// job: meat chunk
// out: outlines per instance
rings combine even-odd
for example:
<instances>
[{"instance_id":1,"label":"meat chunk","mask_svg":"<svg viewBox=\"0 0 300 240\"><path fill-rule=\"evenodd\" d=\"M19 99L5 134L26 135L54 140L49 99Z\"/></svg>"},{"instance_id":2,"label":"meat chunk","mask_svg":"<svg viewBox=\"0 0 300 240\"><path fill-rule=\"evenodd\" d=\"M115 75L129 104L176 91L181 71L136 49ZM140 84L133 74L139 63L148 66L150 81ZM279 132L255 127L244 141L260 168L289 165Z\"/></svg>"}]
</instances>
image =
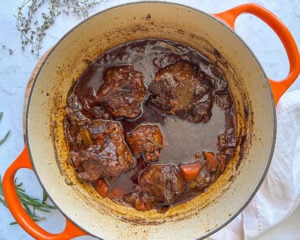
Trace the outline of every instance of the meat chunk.
<instances>
[{"instance_id":1,"label":"meat chunk","mask_svg":"<svg viewBox=\"0 0 300 240\"><path fill-rule=\"evenodd\" d=\"M141 72L136 71L132 65L127 66L115 67L109 68L105 73L104 78L104 82L99 91L96 97L96 102L103 106L113 118L122 118L120 117L134 118L138 116L142 113L141 105L143 101L144 97L146 93L146 89L143 82L143 76Z\"/></svg>"},{"instance_id":2,"label":"meat chunk","mask_svg":"<svg viewBox=\"0 0 300 240\"><path fill-rule=\"evenodd\" d=\"M125 202L129 204L138 210L143 211L149 210L152 209L153 205L152 204L154 200L153 197L148 196L147 194L141 193L132 192L127 194L123 196L123 198Z\"/></svg>"},{"instance_id":3,"label":"meat chunk","mask_svg":"<svg viewBox=\"0 0 300 240\"><path fill-rule=\"evenodd\" d=\"M181 60L177 62L159 70L156 74L155 80L149 85L149 90L152 91L148 101L154 108L167 113L175 114L183 119L187 119L193 122L200 122L206 118L199 118L197 109L195 112L194 107L204 109L202 106L206 99L201 99L208 96L211 91L211 88L208 81L200 76L196 68L189 62ZM212 104L206 104L205 112L209 119L211 115L211 110Z\"/></svg>"},{"instance_id":4,"label":"meat chunk","mask_svg":"<svg viewBox=\"0 0 300 240\"><path fill-rule=\"evenodd\" d=\"M121 126L119 122L102 120L96 120L87 125L87 128L82 128L80 132L84 144L79 151L70 151L70 159L78 173L79 178L92 181L102 177L115 177L128 170L134 165L134 159L124 139Z\"/></svg>"},{"instance_id":5,"label":"meat chunk","mask_svg":"<svg viewBox=\"0 0 300 240\"><path fill-rule=\"evenodd\" d=\"M232 101L232 97L231 97L229 92L227 91L223 91L221 92L217 92L215 95L215 101L217 105L223 109L228 109L232 106L233 102Z\"/></svg>"},{"instance_id":6,"label":"meat chunk","mask_svg":"<svg viewBox=\"0 0 300 240\"><path fill-rule=\"evenodd\" d=\"M196 82L195 80L197 77L196 73L192 66L187 62L183 61L180 61L159 70L156 74L155 80L151 83L149 87L152 92L152 96L150 97L150 101L159 108L167 112L175 114L176 112L184 109L188 107L193 98Z\"/></svg>"},{"instance_id":7,"label":"meat chunk","mask_svg":"<svg viewBox=\"0 0 300 240\"><path fill-rule=\"evenodd\" d=\"M237 144L236 134L235 133L235 129L233 128L231 128L227 130L218 135L218 141L217 145L219 150L225 150L227 148L235 148Z\"/></svg>"},{"instance_id":8,"label":"meat chunk","mask_svg":"<svg viewBox=\"0 0 300 240\"><path fill-rule=\"evenodd\" d=\"M183 193L184 189L184 181L181 175L174 165L168 165L156 164L148 167L142 174L140 180L140 184L142 188L143 192L144 192L150 196L154 197L155 201L165 204L169 205L176 201L181 194Z\"/></svg>"},{"instance_id":9,"label":"meat chunk","mask_svg":"<svg viewBox=\"0 0 300 240\"><path fill-rule=\"evenodd\" d=\"M201 171L195 179L189 183L189 188L194 191L201 191L205 190L205 188L209 186L213 181L212 176L214 176L208 173L209 172Z\"/></svg>"},{"instance_id":10,"label":"meat chunk","mask_svg":"<svg viewBox=\"0 0 300 240\"><path fill-rule=\"evenodd\" d=\"M66 114L64 118L64 125L65 135L69 145L70 149L78 149L80 144L80 141L78 141L77 136L80 128L86 124L90 121L82 112L82 106L77 96L73 95L71 95L68 100L67 104L68 104L65 110Z\"/></svg>"},{"instance_id":11,"label":"meat chunk","mask_svg":"<svg viewBox=\"0 0 300 240\"><path fill-rule=\"evenodd\" d=\"M160 130L158 126L157 125L147 124L142 124L137 127L131 132L126 134L125 138L134 155L136 156L143 153L143 157L145 161L155 161L159 160L160 154L160 149L163 148L163 138Z\"/></svg>"},{"instance_id":12,"label":"meat chunk","mask_svg":"<svg viewBox=\"0 0 300 240\"><path fill-rule=\"evenodd\" d=\"M192 109L192 113L190 117L191 118L193 122L198 123L203 122L205 123L209 121L212 115L211 108L212 110L213 102L213 96L209 94L210 95L205 95L202 99L195 104Z\"/></svg>"}]
</instances>

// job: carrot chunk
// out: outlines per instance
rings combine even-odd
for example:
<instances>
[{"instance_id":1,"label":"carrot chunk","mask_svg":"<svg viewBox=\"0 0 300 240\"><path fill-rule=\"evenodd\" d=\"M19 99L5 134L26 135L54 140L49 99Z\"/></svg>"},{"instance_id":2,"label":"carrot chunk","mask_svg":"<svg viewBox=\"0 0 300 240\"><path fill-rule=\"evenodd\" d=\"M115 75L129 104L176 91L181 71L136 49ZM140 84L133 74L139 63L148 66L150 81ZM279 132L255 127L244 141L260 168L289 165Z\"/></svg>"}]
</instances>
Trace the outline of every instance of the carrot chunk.
<instances>
[{"instance_id":1,"label":"carrot chunk","mask_svg":"<svg viewBox=\"0 0 300 240\"><path fill-rule=\"evenodd\" d=\"M93 141L88 130L84 128L82 128L81 130L80 128L80 133L83 141L86 146L89 146L93 144Z\"/></svg>"},{"instance_id":2,"label":"carrot chunk","mask_svg":"<svg viewBox=\"0 0 300 240\"><path fill-rule=\"evenodd\" d=\"M202 166L200 163L196 162L194 163L185 163L181 164L179 168L180 168L181 173L185 179L185 180L190 181L191 181L196 178L200 171Z\"/></svg>"},{"instance_id":3,"label":"carrot chunk","mask_svg":"<svg viewBox=\"0 0 300 240\"><path fill-rule=\"evenodd\" d=\"M206 161L206 166L207 170L211 172L215 172L217 170L219 163L219 162L215 156L214 153L210 152L208 152L204 151L203 153L205 157Z\"/></svg>"},{"instance_id":4,"label":"carrot chunk","mask_svg":"<svg viewBox=\"0 0 300 240\"><path fill-rule=\"evenodd\" d=\"M114 187L108 194L108 197L111 199L122 199L124 195L124 190L122 190L122 189L118 187Z\"/></svg>"},{"instance_id":5,"label":"carrot chunk","mask_svg":"<svg viewBox=\"0 0 300 240\"><path fill-rule=\"evenodd\" d=\"M99 179L94 182L93 181L93 185L96 191L104 198L107 196L109 189L109 187L105 180L102 178Z\"/></svg>"},{"instance_id":6,"label":"carrot chunk","mask_svg":"<svg viewBox=\"0 0 300 240\"><path fill-rule=\"evenodd\" d=\"M142 198L138 198L135 203L135 208L138 210L143 211L150 210L152 207L152 205L150 201L146 201Z\"/></svg>"}]
</instances>

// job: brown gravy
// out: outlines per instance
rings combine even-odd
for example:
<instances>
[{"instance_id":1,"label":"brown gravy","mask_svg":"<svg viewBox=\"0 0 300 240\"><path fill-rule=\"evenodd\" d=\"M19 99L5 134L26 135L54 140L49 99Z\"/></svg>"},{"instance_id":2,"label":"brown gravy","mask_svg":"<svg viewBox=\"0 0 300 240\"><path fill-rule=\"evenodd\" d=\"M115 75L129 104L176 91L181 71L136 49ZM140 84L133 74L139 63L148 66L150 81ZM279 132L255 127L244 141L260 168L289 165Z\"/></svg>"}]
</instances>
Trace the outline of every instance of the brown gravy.
<instances>
[{"instance_id":1,"label":"brown gravy","mask_svg":"<svg viewBox=\"0 0 300 240\"><path fill-rule=\"evenodd\" d=\"M101 195L121 204L134 207L139 210L148 210L152 209L165 210L172 206L188 200L206 190L219 176L235 153L236 143L236 119L234 102L224 74L221 70L197 51L183 44L163 39L144 39L123 44L108 51L97 58L78 79L70 93L66 106L66 113L64 125L66 138L70 149L70 163L78 173L78 177L91 183ZM126 136L134 131L141 124L155 125L159 127L163 139L154 140L153 146L148 146L159 155L159 159L145 159L145 152L137 155L132 154L134 150L128 142ZM107 151L111 151L121 144L114 138L113 131L109 132L112 126L106 126L111 122L120 124L121 130L119 137L123 135L123 142L131 152L131 156L127 156L120 158L121 153L116 152L112 153L115 162L111 163ZM138 108L126 112L137 113L135 117L128 118L115 109L115 101L121 102L130 107L127 101L134 94L144 96ZM133 83L126 86L122 86L129 95L124 95L124 101L118 99L120 85L116 79L133 76L135 84L140 84L140 78L146 91L131 91L125 87L133 89ZM120 164L120 161L127 161L122 170L106 175L105 167L110 164ZM172 92L163 88L176 79L177 89ZM182 91L188 98L181 107L180 98ZM202 95L197 96L196 88L204 88ZM104 85L108 90L112 81L111 92L102 90ZM193 80L185 79L191 73ZM201 104L208 102L212 101L203 108ZM184 90L187 85L191 85L190 90ZM99 149L106 145L111 147L104 149ZM175 99L179 99L179 103L173 103ZM192 169L201 166L198 170ZM101 131L106 134L101 135Z\"/></svg>"}]
</instances>

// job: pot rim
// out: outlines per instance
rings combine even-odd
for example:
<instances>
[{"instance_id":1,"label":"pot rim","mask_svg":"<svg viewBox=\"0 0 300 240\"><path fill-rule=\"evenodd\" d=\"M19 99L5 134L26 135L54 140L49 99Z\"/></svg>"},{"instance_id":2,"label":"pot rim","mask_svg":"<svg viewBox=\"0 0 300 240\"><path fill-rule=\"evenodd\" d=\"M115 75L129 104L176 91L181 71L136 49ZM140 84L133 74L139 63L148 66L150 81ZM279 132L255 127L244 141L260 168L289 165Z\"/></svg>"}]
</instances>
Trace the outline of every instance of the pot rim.
<instances>
[{"instance_id":1,"label":"pot rim","mask_svg":"<svg viewBox=\"0 0 300 240\"><path fill-rule=\"evenodd\" d=\"M266 85L268 89L272 103L271 103L273 111L273 118L274 122L273 126L273 139L268 160L266 162L266 167L263 174L260 178L258 183L255 189L250 196L246 202L241 206L237 212L229 217L227 221L205 234L198 239L204 239L222 229L240 214L254 197L259 189L266 176L269 169L274 152L276 140L277 124L276 113L276 109L272 91L267 77L265 72L261 64L250 48L238 34L234 31L225 23L221 20L211 14L204 11L188 5L182 3L163 1L149 1L138 1L126 3L118 4L108 7L93 14L79 23L77 24L64 34L59 40L50 50L41 65L34 79L34 81L28 97L28 103L25 110L25 114L24 119L27 133L29 128L28 123L28 116L29 112L30 104L32 100L32 94L35 90L36 83L39 77L41 70L45 65L48 60L56 49L59 44L71 33L77 29L77 28L96 16L116 8L132 5L146 4L150 3L159 4L173 5L183 7L197 12L206 16L210 18L215 22L222 25L226 30L231 32L247 49L250 54L260 68L263 74L267 84ZM49 195L48 191L44 186L39 174L36 170L35 165L31 152L31 148L28 133L24 137L26 143L27 143L31 162L35 173L39 182L46 192L51 200L56 206L59 211L75 225L81 228L81 226L75 222L66 214L64 210L57 205L55 199L53 199L51 195ZM84 230L93 237L100 238L94 235L85 229Z\"/></svg>"}]
</instances>

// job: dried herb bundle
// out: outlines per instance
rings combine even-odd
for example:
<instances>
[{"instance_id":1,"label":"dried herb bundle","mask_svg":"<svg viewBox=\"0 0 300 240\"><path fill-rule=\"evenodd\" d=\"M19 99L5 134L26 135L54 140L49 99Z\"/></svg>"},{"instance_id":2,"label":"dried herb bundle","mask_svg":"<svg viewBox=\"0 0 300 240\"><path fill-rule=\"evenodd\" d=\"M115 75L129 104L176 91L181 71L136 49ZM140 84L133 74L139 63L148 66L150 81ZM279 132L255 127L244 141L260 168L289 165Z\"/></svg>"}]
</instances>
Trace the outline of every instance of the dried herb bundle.
<instances>
[{"instance_id":1,"label":"dried herb bundle","mask_svg":"<svg viewBox=\"0 0 300 240\"><path fill-rule=\"evenodd\" d=\"M71 14L84 17L85 19L88 15L88 10L92 7L102 2L103 0L38 0L26 0L17 8L16 22L16 26L18 31L20 32L22 47L23 50L28 47L30 47L33 54L39 55L39 52L42 47L43 40L46 35L46 30L55 23L56 17L62 14L68 15Z\"/></svg>"}]
</instances>

